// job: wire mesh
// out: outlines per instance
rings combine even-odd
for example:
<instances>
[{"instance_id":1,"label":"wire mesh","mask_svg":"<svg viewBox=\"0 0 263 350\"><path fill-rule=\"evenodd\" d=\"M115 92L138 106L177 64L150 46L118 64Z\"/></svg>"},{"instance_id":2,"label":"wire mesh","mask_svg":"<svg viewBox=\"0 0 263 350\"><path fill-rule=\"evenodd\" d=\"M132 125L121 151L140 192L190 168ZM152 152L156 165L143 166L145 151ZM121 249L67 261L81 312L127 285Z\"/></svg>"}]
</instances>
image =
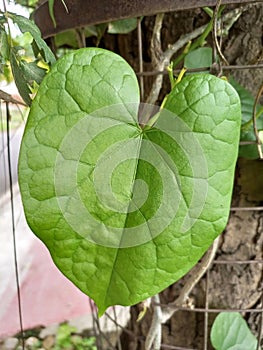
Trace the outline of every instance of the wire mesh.
<instances>
[{"instance_id":1,"label":"wire mesh","mask_svg":"<svg viewBox=\"0 0 263 350\"><path fill-rule=\"evenodd\" d=\"M203 341L202 350L209 350L209 335L210 325L209 316L222 312L227 312L236 311L246 315L251 314L256 314L257 322L258 343L259 345L263 337L263 293L261 293L260 301L256 303L258 307L244 308L214 308L210 306L211 290L209 287L211 280L210 272L214 266L253 265L257 264L262 272L263 260L256 258L252 260L243 259L220 259L214 260L203 281L205 281L205 287L204 306L197 306L192 308L183 306L181 307L175 307L171 305L162 303L159 304L162 308L173 307L178 311L203 315ZM97 339L97 346L99 350L104 349L114 349L123 350L132 348L125 341L121 341L121 335L126 334L130 339L134 339L138 347L143 345L145 341L145 336L136 334L124 324L119 323L118 315L115 308L112 309L113 313L106 312L106 316L115 326L115 330L116 336L114 341L110 340L108 334L103 331L101 327L101 321L97 316L93 303L90 303L92 311L93 321L93 331ZM143 52L145 48L143 45L141 19L140 17L137 22L138 48L138 65L139 69L137 73L141 89L141 98L144 100L145 91L144 86L145 82L144 79L148 76L166 75L168 71L164 70L159 71L154 70L148 71L144 70L145 63L143 59ZM263 64L249 64L247 65L222 65L222 71L237 70L242 70L263 68ZM241 212L259 212L263 211L263 206L244 206L240 207L234 205L230 208L232 213ZM174 345L162 343L161 349L194 350L201 350L201 348L196 348L184 347L174 344ZM130 309L128 308L123 312L130 313ZM180 70L175 70L174 73L179 73ZM195 71L203 70L203 68L194 70ZM137 347L133 347L135 350Z\"/></svg>"},{"instance_id":2,"label":"wire mesh","mask_svg":"<svg viewBox=\"0 0 263 350\"><path fill-rule=\"evenodd\" d=\"M258 286L261 288L261 293L260 300L254 304L258 305L250 308L235 307L229 308L230 307L215 308L210 306L211 292L209 285L211 284L210 277L210 272L214 266L252 265L257 264L259 270L263 271L263 260L255 258L256 259L246 260L232 258L224 259L220 258L213 261L203 280L205 283L204 291L205 289L204 305L201 307L177 307L166 304L159 304L162 308L173 307L178 311L203 315L203 343L202 348L198 347L190 348L186 346L185 347L174 344L174 345L162 343L161 345L161 349L187 350L206 350L211 349L211 345L209 343L209 335L211 327L211 321L209 321L209 316L224 312L237 312L242 313L243 316L255 315L257 320L257 328L258 350L260 347L263 336L263 332L262 328L263 320L263 299L262 286ZM139 69L137 73L141 89L141 97L144 98L144 78L150 76L154 77L158 75L166 75L168 71L164 70L159 71L157 70L144 71L143 50L147 50L143 45L141 23L141 19L138 19L137 31L138 39L138 65ZM129 337L137 340L137 346L130 346L125 340L121 346L119 341L116 345L115 349L143 349L145 338L143 335L138 336L125 326L119 324L115 313L114 317L110 316L107 312L106 316L119 327L124 334L128 334ZM225 71L244 70L263 69L263 65L259 62L258 64L238 65L222 65L223 72ZM256 212L260 213L263 209L263 206L241 206L231 205L231 213L246 212ZM208 67L197 69L192 69L196 72L201 71L205 68L210 69ZM239 144L252 144L257 142L244 142L244 141ZM176 69L174 73L179 73L181 69ZM223 235L227 235L226 231ZM126 312L130 312L128 308Z\"/></svg>"}]
</instances>

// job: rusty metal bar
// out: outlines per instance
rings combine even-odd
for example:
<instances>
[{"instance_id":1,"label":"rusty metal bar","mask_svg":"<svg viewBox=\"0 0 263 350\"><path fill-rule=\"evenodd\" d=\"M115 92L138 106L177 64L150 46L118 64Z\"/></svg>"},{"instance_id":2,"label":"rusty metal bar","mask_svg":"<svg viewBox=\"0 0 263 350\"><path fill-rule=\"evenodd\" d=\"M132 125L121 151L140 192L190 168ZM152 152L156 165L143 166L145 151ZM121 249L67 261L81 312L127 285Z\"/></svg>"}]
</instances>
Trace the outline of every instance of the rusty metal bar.
<instances>
[{"instance_id":1,"label":"rusty metal bar","mask_svg":"<svg viewBox=\"0 0 263 350\"><path fill-rule=\"evenodd\" d=\"M52 36L60 32L70 29L82 27L95 24L133 17L152 15L159 13L167 12L190 9L207 6L215 6L217 0L188 0L184 1L178 0L132 0L100 0L96 1L92 0L65 0L68 9L66 10L61 0L55 0L54 5L54 13L56 21L56 26L55 28L49 13L48 0L45 0L35 11L33 14L33 19L40 29L44 38ZM222 4L240 4L258 2L258 0L222 0Z\"/></svg>"},{"instance_id":2,"label":"rusty metal bar","mask_svg":"<svg viewBox=\"0 0 263 350\"><path fill-rule=\"evenodd\" d=\"M175 305L170 304L154 303L154 305L157 305L163 307L164 309L166 308L170 308L174 309L178 311L182 311L200 313L206 313L206 312L210 314L215 313L226 312L230 312L249 313L258 313L258 314L263 312L263 309L261 308L253 308L255 309L248 308L250 309L238 308L200 308L178 307Z\"/></svg>"},{"instance_id":3,"label":"rusty metal bar","mask_svg":"<svg viewBox=\"0 0 263 350\"><path fill-rule=\"evenodd\" d=\"M215 260L214 259L213 264L217 264L219 265L223 264L230 265L239 264L237 265L248 264L263 264L263 260L257 259L255 260Z\"/></svg>"}]
</instances>

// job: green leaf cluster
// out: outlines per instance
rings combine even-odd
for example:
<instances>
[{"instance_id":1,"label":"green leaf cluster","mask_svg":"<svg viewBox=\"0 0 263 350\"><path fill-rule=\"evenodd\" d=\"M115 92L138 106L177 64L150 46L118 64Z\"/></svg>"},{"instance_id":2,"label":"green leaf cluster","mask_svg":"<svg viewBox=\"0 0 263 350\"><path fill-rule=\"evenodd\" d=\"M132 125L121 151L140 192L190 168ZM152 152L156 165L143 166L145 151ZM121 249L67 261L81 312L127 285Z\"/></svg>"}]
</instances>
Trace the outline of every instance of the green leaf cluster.
<instances>
[{"instance_id":1,"label":"green leaf cluster","mask_svg":"<svg viewBox=\"0 0 263 350\"><path fill-rule=\"evenodd\" d=\"M36 83L38 86L41 82L47 71L48 65L54 64L56 60L54 55L43 39L41 38L41 34L37 26L30 20L22 16L12 13L2 13L0 20L0 55L1 71L9 81L10 79L8 67L10 65L13 77L19 92L21 96L27 105L31 105L31 95L34 89ZM27 55L25 54L24 50L25 46L21 47L17 41L11 37L8 24L7 26L8 19L13 21L13 23L17 25L22 33L29 33L32 38L30 44L35 57L34 61ZM40 61L42 58L46 65L40 65Z\"/></svg>"},{"instance_id":2,"label":"green leaf cluster","mask_svg":"<svg viewBox=\"0 0 263 350\"><path fill-rule=\"evenodd\" d=\"M110 34L126 34L136 29L137 25L137 18L130 18L126 19L123 19L107 23L103 23L95 25L88 26L84 28L79 29L74 29L68 30L64 32L56 34L54 38L55 44L57 48L64 47L69 47L75 49L80 48L82 45L79 40L79 32L81 31L82 38L96 37L96 45L98 46L104 34L107 32ZM56 28L56 20L54 12L54 0L49 0L49 13L53 23ZM63 0L61 0L64 6L66 11L68 11L66 4Z\"/></svg>"},{"instance_id":3,"label":"green leaf cluster","mask_svg":"<svg viewBox=\"0 0 263 350\"><path fill-rule=\"evenodd\" d=\"M58 329L56 336L56 340L54 348L54 350L65 350L69 349L76 350L97 350L95 337L80 337L82 336L76 334L77 330L76 328L69 325L70 324L64 323L66 324L61 324Z\"/></svg>"}]
</instances>

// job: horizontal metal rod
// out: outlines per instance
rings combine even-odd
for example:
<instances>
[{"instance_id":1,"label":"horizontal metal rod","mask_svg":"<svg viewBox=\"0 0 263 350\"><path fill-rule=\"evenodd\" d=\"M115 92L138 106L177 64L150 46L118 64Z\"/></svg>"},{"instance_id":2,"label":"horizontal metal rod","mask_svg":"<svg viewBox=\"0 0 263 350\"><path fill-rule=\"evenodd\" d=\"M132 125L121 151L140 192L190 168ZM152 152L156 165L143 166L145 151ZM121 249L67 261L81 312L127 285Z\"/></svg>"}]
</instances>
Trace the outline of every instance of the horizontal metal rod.
<instances>
[{"instance_id":1,"label":"horizontal metal rod","mask_svg":"<svg viewBox=\"0 0 263 350\"><path fill-rule=\"evenodd\" d=\"M161 349L176 350L199 350L195 348L196 349L177 346L176 346L165 344L162 343L161 345Z\"/></svg>"},{"instance_id":2,"label":"horizontal metal rod","mask_svg":"<svg viewBox=\"0 0 263 350\"><path fill-rule=\"evenodd\" d=\"M213 264L221 265L230 265L235 264L240 265L245 264L243 265L256 264L263 264L263 260L255 259L257 260L215 260L214 259Z\"/></svg>"},{"instance_id":3,"label":"horizontal metal rod","mask_svg":"<svg viewBox=\"0 0 263 350\"><path fill-rule=\"evenodd\" d=\"M195 308L179 307L172 304L161 304L153 303L153 305L157 305L162 307L165 308L171 308L180 311L194 312L207 313L211 313L230 312L237 312L256 313L261 313L263 312L263 308L253 309L245 309L239 308L241 309L235 308L231 308L233 309L228 308L224 309L225 308Z\"/></svg>"},{"instance_id":4,"label":"horizontal metal rod","mask_svg":"<svg viewBox=\"0 0 263 350\"><path fill-rule=\"evenodd\" d=\"M223 71L234 70L246 70L257 69L261 69L263 68L263 64L255 64L253 65L235 65L221 66L221 67ZM162 71L151 71L137 72L136 75L139 76L150 76L163 75L167 75L168 73L167 69ZM210 67L201 67L199 68L187 69L187 72L198 72L209 71L210 69ZM181 71L181 69L177 69L173 70L174 74L179 74Z\"/></svg>"},{"instance_id":5,"label":"horizontal metal rod","mask_svg":"<svg viewBox=\"0 0 263 350\"><path fill-rule=\"evenodd\" d=\"M217 0L187 0L183 1L179 0L132 0L134 1L126 0L66 0L67 10L61 1L54 1L54 13L56 21L55 27L49 12L49 1L45 0L33 13L33 19L40 29L43 37L46 38L69 29L78 28L101 23L128 18L153 15L160 13L197 8L207 6L215 6ZM222 0L222 4L241 4L257 2L259 0Z\"/></svg>"},{"instance_id":6,"label":"horizontal metal rod","mask_svg":"<svg viewBox=\"0 0 263 350\"><path fill-rule=\"evenodd\" d=\"M253 207L231 207L230 210L233 211L263 211L263 206L257 206Z\"/></svg>"}]
</instances>

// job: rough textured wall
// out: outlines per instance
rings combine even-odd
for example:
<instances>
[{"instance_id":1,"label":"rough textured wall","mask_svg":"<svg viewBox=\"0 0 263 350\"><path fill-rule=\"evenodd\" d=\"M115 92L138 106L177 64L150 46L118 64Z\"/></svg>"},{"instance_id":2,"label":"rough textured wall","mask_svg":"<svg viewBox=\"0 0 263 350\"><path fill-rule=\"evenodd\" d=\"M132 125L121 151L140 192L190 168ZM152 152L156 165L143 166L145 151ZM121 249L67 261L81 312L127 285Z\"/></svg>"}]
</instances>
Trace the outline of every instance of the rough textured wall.
<instances>
[{"instance_id":1,"label":"rough textured wall","mask_svg":"<svg viewBox=\"0 0 263 350\"><path fill-rule=\"evenodd\" d=\"M254 308L259 306L262 289L262 264L224 265L214 265L209 274L208 295L209 308ZM263 217L262 212L250 211L237 211L231 213L228 226L221 238L220 245L216 259L241 260L262 259L263 241ZM241 65L263 63L262 31L263 5L262 2L247 9L233 25L223 43L223 51L230 64ZM163 343L173 345L203 350L204 334L204 315L200 313L178 311L169 322L163 326ZM233 196L233 206L248 206L263 205L263 162L240 159L237 166L235 189ZM165 16L162 32L164 49L170 43L175 42L182 35L207 22L207 17L201 9L174 13ZM123 55L138 71L137 38L135 32L128 36L110 37L105 45ZM234 71L232 75L237 81L248 89L255 96L263 80L263 69ZM141 323L137 323L136 319L139 311L139 306L132 308L132 319L128 327L139 337L146 336L149 329L151 318L151 310ZM145 70L151 70L150 54L148 49L154 18L148 16L143 23L144 63ZM204 277L192 293L194 307L205 307L205 299L206 281ZM184 279L162 293L162 301L166 303L173 300L177 294ZM143 349L142 343L138 340L123 334L123 349ZM247 319L253 331L257 334L259 322L257 314L249 314ZM162 94L163 95L169 90L169 84L166 78ZM152 80L148 78L146 82L146 91L148 91ZM209 315L209 325L211 325L215 315ZM207 349L212 349L210 344Z\"/></svg>"}]
</instances>

